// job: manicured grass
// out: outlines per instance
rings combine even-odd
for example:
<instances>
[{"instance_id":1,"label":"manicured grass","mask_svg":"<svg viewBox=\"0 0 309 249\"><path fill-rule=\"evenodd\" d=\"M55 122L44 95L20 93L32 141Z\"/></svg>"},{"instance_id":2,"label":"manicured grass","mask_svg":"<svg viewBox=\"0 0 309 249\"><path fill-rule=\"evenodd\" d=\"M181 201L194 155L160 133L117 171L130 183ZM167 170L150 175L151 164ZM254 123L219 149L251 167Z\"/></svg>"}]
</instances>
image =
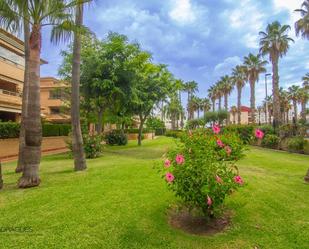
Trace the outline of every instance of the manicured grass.
<instances>
[{"instance_id":1,"label":"manicured grass","mask_svg":"<svg viewBox=\"0 0 309 249\"><path fill-rule=\"evenodd\" d=\"M168 226L166 219L166 210L174 198L153 167L154 162L159 159L169 145L173 145L173 140L166 138L160 138L153 141L144 141L144 145L139 149L134 143L122 148L107 148L103 157L88 161L88 171L77 173L73 172L72 160L63 155L44 157L41 169L42 185L38 188L20 190L15 187L18 176L14 172L14 163L4 164L5 187L0 193L0 248L92 248L120 249L181 248L238 248L277 248L309 248L309 185L303 184L303 176L309 165L309 157L305 156L256 148L250 148L245 159L238 163L239 169L247 185L227 199L226 206L234 212L231 227L226 231L211 237L201 237L189 235ZM2 228L29 227L33 232L9 232Z\"/></svg>"}]
</instances>

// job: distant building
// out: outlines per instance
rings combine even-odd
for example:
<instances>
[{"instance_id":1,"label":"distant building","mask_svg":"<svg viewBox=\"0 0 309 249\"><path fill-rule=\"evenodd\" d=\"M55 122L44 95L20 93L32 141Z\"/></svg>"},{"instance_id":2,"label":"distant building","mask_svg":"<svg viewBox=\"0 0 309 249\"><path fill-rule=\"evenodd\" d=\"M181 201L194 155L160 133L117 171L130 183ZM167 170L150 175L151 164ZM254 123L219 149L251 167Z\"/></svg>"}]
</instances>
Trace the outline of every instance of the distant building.
<instances>
[{"instance_id":1,"label":"distant building","mask_svg":"<svg viewBox=\"0 0 309 249\"><path fill-rule=\"evenodd\" d=\"M251 121L251 110L250 108L245 106L241 106L241 124L249 124ZM232 113L230 110L230 123L233 124L238 124L238 113Z\"/></svg>"},{"instance_id":2,"label":"distant building","mask_svg":"<svg viewBox=\"0 0 309 249\"><path fill-rule=\"evenodd\" d=\"M54 123L70 123L70 116L68 113L69 110L64 111L65 107L65 101L64 103L65 95L65 89L69 87L62 82L55 78L51 77L45 77L40 79L41 103L41 112L44 119L49 122Z\"/></svg>"}]
</instances>

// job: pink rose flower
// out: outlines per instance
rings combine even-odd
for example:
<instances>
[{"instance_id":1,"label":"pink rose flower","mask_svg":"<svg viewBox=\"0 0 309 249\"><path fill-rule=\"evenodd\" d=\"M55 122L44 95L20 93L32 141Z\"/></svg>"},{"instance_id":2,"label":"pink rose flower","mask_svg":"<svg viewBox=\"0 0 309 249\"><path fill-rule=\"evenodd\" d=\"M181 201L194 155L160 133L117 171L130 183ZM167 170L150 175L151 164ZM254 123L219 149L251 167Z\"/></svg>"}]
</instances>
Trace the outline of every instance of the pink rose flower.
<instances>
[{"instance_id":1,"label":"pink rose flower","mask_svg":"<svg viewBox=\"0 0 309 249\"><path fill-rule=\"evenodd\" d=\"M216 140L218 141L216 141L218 146L221 148L225 147L224 146L223 142L219 139Z\"/></svg>"},{"instance_id":2,"label":"pink rose flower","mask_svg":"<svg viewBox=\"0 0 309 249\"><path fill-rule=\"evenodd\" d=\"M232 150L228 145L227 147L226 145L225 150L228 156L230 156L232 151Z\"/></svg>"},{"instance_id":3,"label":"pink rose flower","mask_svg":"<svg viewBox=\"0 0 309 249\"><path fill-rule=\"evenodd\" d=\"M165 177L168 183L169 182L170 183L174 181L174 175L172 173L168 172L169 173L166 173Z\"/></svg>"},{"instance_id":4,"label":"pink rose flower","mask_svg":"<svg viewBox=\"0 0 309 249\"><path fill-rule=\"evenodd\" d=\"M223 182L222 178L217 175L216 176L216 181L221 184L223 183Z\"/></svg>"},{"instance_id":5,"label":"pink rose flower","mask_svg":"<svg viewBox=\"0 0 309 249\"><path fill-rule=\"evenodd\" d=\"M264 135L264 132L259 129L257 129L256 128L255 133L256 138L261 139L263 139Z\"/></svg>"},{"instance_id":6,"label":"pink rose flower","mask_svg":"<svg viewBox=\"0 0 309 249\"><path fill-rule=\"evenodd\" d=\"M234 182L240 185L244 185L242 184L244 183L242 178L240 178L242 177L238 175L234 177Z\"/></svg>"},{"instance_id":7,"label":"pink rose flower","mask_svg":"<svg viewBox=\"0 0 309 249\"><path fill-rule=\"evenodd\" d=\"M207 205L210 206L212 205L212 200L208 195L207 197Z\"/></svg>"},{"instance_id":8,"label":"pink rose flower","mask_svg":"<svg viewBox=\"0 0 309 249\"><path fill-rule=\"evenodd\" d=\"M218 125L214 125L212 128L212 129L215 134L219 134L220 132L220 127Z\"/></svg>"},{"instance_id":9,"label":"pink rose flower","mask_svg":"<svg viewBox=\"0 0 309 249\"><path fill-rule=\"evenodd\" d=\"M171 166L171 161L168 159L166 159L164 163L164 166L167 168Z\"/></svg>"},{"instance_id":10,"label":"pink rose flower","mask_svg":"<svg viewBox=\"0 0 309 249\"><path fill-rule=\"evenodd\" d=\"M177 158L175 159L177 164L179 165L183 164L185 160L183 155L179 154L175 157Z\"/></svg>"}]
</instances>

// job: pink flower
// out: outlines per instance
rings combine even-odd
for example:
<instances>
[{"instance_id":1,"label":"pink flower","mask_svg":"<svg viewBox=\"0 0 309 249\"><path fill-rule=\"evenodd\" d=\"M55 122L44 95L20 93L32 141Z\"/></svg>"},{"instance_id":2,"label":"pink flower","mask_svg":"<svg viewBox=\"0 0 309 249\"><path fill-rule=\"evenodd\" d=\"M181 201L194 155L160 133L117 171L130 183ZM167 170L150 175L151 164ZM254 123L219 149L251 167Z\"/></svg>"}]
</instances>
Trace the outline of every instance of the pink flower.
<instances>
[{"instance_id":1,"label":"pink flower","mask_svg":"<svg viewBox=\"0 0 309 249\"><path fill-rule=\"evenodd\" d=\"M223 142L219 139L216 140L218 141L216 141L218 146L222 148L224 147L224 146Z\"/></svg>"},{"instance_id":2,"label":"pink flower","mask_svg":"<svg viewBox=\"0 0 309 249\"><path fill-rule=\"evenodd\" d=\"M208 195L207 197L207 205L210 206L212 205L212 200Z\"/></svg>"},{"instance_id":3,"label":"pink flower","mask_svg":"<svg viewBox=\"0 0 309 249\"><path fill-rule=\"evenodd\" d=\"M216 181L221 184L223 183L223 182L222 178L217 175L216 176Z\"/></svg>"},{"instance_id":4,"label":"pink flower","mask_svg":"<svg viewBox=\"0 0 309 249\"><path fill-rule=\"evenodd\" d=\"M164 163L164 166L167 168L171 166L171 161L168 159L166 159Z\"/></svg>"},{"instance_id":5,"label":"pink flower","mask_svg":"<svg viewBox=\"0 0 309 249\"><path fill-rule=\"evenodd\" d=\"M229 146L225 146L225 150L228 156L230 156L232 151L232 150Z\"/></svg>"},{"instance_id":6,"label":"pink flower","mask_svg":"<svg viewBox=\"0 0 309 249\"><path fill-rule=\"evenodd\" d=\"M213 132L216 134L220 133L220 127L218 125L214 125L212 128Z\"/></svg>"},{"instance_id":7,"label":"pink flower","mask_svg":"<svg viewBox=\"0 0 309 249\"><path fill-rule=\"evenodd\" d=\"M242 177L238 175L234 177L234 182L240 185L244 185L242 184L244 183L242 178L240 178Z\"/></svg>"},{"instance_id":8,"label":"pink flower","mask_svg":"<svg viewBox=\"0 0 309 249\"><path fill-rule=\"evenodd\" d=\"M177 164L179 165L184 163L185 160L183 155L179 154L175 157L177 158L175 159Z\"/></svg>"},{"instance_id":9,"label":"pink flower","mask_svg":"<svg viewBox=\"0 0 309 249\"><path fill-rule=\"evenodd\" d=\"M165 177L168 183L169 181L169 183L173 182L174 178L174 175L172 173L168 172L169 173L166 173Z\"/></svg>"},{"instance_id":10,"label":"pink flower","mask_svg":"<svg viewBox=\"0 0 309 249\"><path fill-rule=\"evenodd\" d=\"M264 132L259 129L257 129L256 128L255 133L256 138L261 139L263 139L264 135Z\"/></svg>"}]
</instances>

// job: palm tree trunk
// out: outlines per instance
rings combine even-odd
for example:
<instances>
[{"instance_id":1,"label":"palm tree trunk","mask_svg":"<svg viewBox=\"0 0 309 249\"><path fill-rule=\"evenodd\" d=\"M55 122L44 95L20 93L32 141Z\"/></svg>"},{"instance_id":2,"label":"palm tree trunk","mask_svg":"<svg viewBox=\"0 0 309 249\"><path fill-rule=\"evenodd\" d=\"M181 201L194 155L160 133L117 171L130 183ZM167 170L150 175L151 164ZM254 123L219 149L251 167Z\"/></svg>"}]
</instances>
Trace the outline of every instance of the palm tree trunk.
<instances>
[{"instance_id":1,"label":"palm tree trunk","mask_svg":"<svg viewBox=\"0 0 309 249\"><path fill-rule=\"evenodd\" d=\"M238 92L237 97L237 108L238 118L237 116L238 120L238 124L241 124L241 99L242 91L241 87L237 87L237 94Z\"/></svg>"},{"instance_id":2,"label":"palm tree trunk","mask_svg":"<svg viewBox=\"0 0 309 249\"><path fill-rule=\"evenodd\" d=\"M214 98L212 101L212 108L213 112L215 112L215 108L216 102Z\"/></svg>"},{"instance_id":3,"label":"palm tree trunk","mask_svg":"<svg viewBox=\"0 0 309 249\"><path fill-rule=\"evenodd\" d=\"M227 111L228 112L228 116L226 120L226 125L228 125L230 120L230 114L228 111L228 94L224 94L224 105L225 111Z\"/></svg>"},{"instance_id":4,"label":"palm tree trunk","mask_svg":"<svg viewBox=\"0 0 309 249\"><path fill-rule=\"evenodd\" d=\"M221 110L221 95L219 98L219 110Z\"/></svg>"},{"instance_id":5,"label":"palm tree trunk","mask_svg":"<svg viewBox=\"0 0 309 249\"><path fill-rule=\"evenodd\" d=\"M103 127L103 108L100 108L99 112L98 113L98 120L97 133L100 134L102 133Z\"/></svg>"},{"instance_id":6,"label":"palm tree trunk","mask_svg":"<svg viewBox=\"0 0 309 249\"><path fill-rule=\"evenodd\" d=\"M297 115L298 110L297 105L297 101L295 100L293 100L294 112L295 123L296 121L297 123L297 118L298 120Z\"/></svg>"},{"instance_id":7,"label":"palm tree trunk","mask_svg":"<svg viewBox=\"0 0 309 249\"><path fill-rule=\"evenodd\" d=\"M281 123L280 112L280 100L279 95L280 97L279 88L279 83L278 64L278 59L276 58L275 57L272 63L273 71L273 93L273 114L274 118L273 122L275 127L277 128L279 127Z\"/></svg>"},{"instance_id":8,"label":"palm tree trunk","mask_svg":"<svg viewBox=\"0 0 309 249\"><path fill-rule=\"evenodd\" d=\"M30 31L29 22L24 19L24 41L25 57L25 61L24 82L23 86L22 105L21 121L20 125L19 144L19 149L17 166L14 172L18 173L22 172L23 168L23 152L25 145L25 135L24 120L26 119L27 115L28 96L29 84L29 47Z\"/></svg>"},{"instance_id":9,"label":"palm tree trunk","mask_svg":"<svg viewBox=\"0 0 309 249\"><path fill-rule=\"evenodd\" d=\"M306 102L304 101L302 101L301 104L302 111L301 112L302 119L306 124Z\"/></svg>"},{"instance_id":10,"label":"palm tree trunk","mask_svg":"<svg viewBox=\"0 0 309 249\"><path fill-rule=\"evenodd\" d=\"M29 87L27 109L27 116L24 121L25 135L25 146L23 150L23 172L22 176L19 180L18 185L19 188L26 188L38 186L40 183L39 172L39 168L41 157L41 152L42 130L41 119L40 112L41 114L40 97L40 64L41 42L41 26L36 24L32 25L32 31L30 35L30 39L29 44L30 48L29 53Z\"/></svg>"},{"instance_id":11,"label":"palm tree trunk","mask_svg":"<svg viewBox=\"0 0 309 249\"><path fill-rule=\"evenodd\" d=\"M289 109L286 113L286 124L290 123L289 122Z\"/></svg>"},{"instance_id":12,"label":"palm tree trunk","mask_svg":"<svg viewBox=\"0 0 309 249\"><path fill-rule=\"evenodd\" d=\"M72 78L72 83L71 106L71 113L72 135L72 148L74 160L74 167L75 171L79 171L87 169L84 150L83 145L83 139L81 130L80 117L80 67L81 57L80 53L81 49L81 36L77 31L74 36L73 51L73 55ZM83 24L83 4L81 4L76 7L76 18L75 23L79 26Z\"/></svg>"},{"instance_id":13,"label":"palm tree trunk","mask_svg":"<svg viewBox=\"0 0 309 249\"><path fill-rule=\"evenodd\" d=\"M254 125L255 123L255 80L250 79L250 101L251 117L251 121Z\"/></svg>"}]
</instances>

